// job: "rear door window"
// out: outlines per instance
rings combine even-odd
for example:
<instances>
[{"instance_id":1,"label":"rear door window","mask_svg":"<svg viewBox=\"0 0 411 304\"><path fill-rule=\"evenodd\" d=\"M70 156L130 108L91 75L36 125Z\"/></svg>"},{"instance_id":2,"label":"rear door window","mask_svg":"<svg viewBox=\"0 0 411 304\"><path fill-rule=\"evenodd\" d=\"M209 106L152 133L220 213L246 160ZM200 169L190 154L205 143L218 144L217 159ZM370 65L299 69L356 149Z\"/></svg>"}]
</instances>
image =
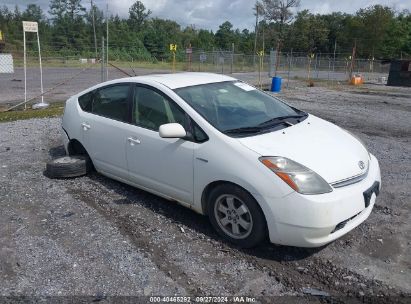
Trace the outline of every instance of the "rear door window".
<instances>
[{"instance_id":1,"label":"rear door window","mask_svg":"<svg viewBox=\"0 0 411 304\"><path fill-rule=\"evenodd\" d=\"M124 122L129 122L129 104L130 84L126 83L127 84L119 84L113 85L106 87L101 88L96 91L93 98L92 107L92 113L101 116Z\"/></svg>"}]
</instances>

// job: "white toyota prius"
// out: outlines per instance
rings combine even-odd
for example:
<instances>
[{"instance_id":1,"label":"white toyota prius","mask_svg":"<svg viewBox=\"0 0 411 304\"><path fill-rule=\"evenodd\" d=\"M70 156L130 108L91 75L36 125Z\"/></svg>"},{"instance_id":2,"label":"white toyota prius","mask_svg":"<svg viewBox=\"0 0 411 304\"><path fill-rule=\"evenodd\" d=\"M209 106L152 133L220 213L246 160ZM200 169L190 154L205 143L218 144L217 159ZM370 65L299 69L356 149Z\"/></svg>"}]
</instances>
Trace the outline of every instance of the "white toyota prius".
<instances>
[{"instance_id":1,"label":"white toyota prius","mask_svg":"<svg viewBox=\"0 0 411 304\"><path fill-rule=\"evenodd\" d=\"M222 237L241 247L254 247L268 236L271 243L304 247L318 247L337 239L363 222L370 214L380 190L381 180L378 161L359 140L347 131L329 122L295 108L276 98L232 77L205 73L179 73L125 78L102 83L69 98L66 104L62 123L64 144L68 154L84 154L90 158L95 169L104 175L179 203L209 217L211 224Z\"/></svg>"}]
</instances>

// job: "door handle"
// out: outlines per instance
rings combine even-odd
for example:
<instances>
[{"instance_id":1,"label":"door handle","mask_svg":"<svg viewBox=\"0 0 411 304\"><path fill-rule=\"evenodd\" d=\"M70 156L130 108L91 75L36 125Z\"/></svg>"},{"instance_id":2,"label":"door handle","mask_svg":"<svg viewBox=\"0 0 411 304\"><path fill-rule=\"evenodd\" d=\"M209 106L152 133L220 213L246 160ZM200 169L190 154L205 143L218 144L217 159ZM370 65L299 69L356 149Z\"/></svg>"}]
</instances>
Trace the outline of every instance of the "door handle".
<instances>
[{"instance_id":1,"label":"door handle","mask_svg":"<svg viewBox=\"0 0 411 304\"><path fill-rule=\"evenodd\" d=\"M90 125L86 123L82 123L81 125L84 131L85 131L91 128L91 126Z\"/></svg>"},{"instance_id":2,"label":"door handle","mask_svg":"<svg viewBox=\"0 0 411 304\"><path fill-rule=\"evenodd\" d=\"M132 137L128 137L127 139L128 141L131 145L140 144L141 142L140 140Z\"/></svg>"}]
</instances>

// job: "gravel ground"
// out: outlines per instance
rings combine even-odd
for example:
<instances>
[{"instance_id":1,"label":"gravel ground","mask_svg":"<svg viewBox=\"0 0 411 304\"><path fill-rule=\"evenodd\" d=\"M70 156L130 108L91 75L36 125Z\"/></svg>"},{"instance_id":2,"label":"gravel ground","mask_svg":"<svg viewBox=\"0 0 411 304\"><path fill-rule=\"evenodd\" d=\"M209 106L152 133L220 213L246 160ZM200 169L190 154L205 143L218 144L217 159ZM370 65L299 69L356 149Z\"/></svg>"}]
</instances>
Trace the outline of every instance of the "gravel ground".
<instances>
[{"instance_id":1,"label":"gravel ground","mask_svg":"<svg viewBox=\"0 0 411 304\"><path fill-rule=\"evenodd\" d=\"M408 301L411 293L410 215L411 129L410 122L411 90L370 86L359 89L348 88L336 90L317 87L309 88L293 81L288 89L279 94L292 104L311 113L336 123L361 137L380 162L382 172L383 188L373 212L367 221L347 235L327 246L317 249L305 249L265 244L250 250L241 250L223 242L213 231L205 218L171 202L112 180L95 173L85 177L67 180L51 180L43 175L46 160L64 154L59 137L60 119L37 119L0 124L0 269L0 295L33 295L37 296L84 295L100 298L106 295L184 295L253 296L266 303L274 302L269 296L282 296L289 300L292 295L320 294L335 296L334 300L344 302L344 296L361 303L363 296L380 296L371 298L373 302Z\"/></svg>"}]
</instances>

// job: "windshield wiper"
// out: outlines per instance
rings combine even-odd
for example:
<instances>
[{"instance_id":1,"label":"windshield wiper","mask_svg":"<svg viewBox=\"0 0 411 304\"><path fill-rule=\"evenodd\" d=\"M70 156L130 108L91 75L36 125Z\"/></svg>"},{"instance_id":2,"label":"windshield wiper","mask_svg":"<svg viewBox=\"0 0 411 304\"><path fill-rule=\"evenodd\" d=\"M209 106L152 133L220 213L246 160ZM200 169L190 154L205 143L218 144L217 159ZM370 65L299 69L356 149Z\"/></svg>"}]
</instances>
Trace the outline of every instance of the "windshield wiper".
<instances>
[{"instance_id":1,"label":"windshield wiper","mask_svg":"<svg viewBox=\"0 0 411 304\"><path fill-rule=\"evenodd\" d=\"M227 130L223 131L223 133L228 134L236 134L253 133L257 133L262 131L263 129L263 128L256 126L254 127L244 127L232 129Z\"/></svg>"},{"instance_id":2,"label":"windshield wiper","mask_svg":"<svg viewBox=\"0 0 411 304\"><path fill-rule=\"evenodd\" d=\"M260 125L253 126L243 127L231 129L223 131L223 133L228 134L238 134L257 133L264 132L267 128L268 127L273 127L277 125L284 124L288 126L292 126L293 124L287 121L287 119L297 119L302 118L308 116L308 115L309 114L305 113L304 114L294 115L284 116L278 117L271 119L259 124Z\"/></svg>"},{"instance_id":3,"label":"windshield wiper","mask_svg":"<svg viewBox=\"0 0 411 304\"><path fill-rule=\"evenodd\" d=\"M264 127L287 123L289 126L294 124L292 124L285 120L290 119L297 119L305 117L309 114L305 113L304 114L294 115L282 116L270 119L266 121L259 124L258 127L262 128Z\"/></svg>"}]
</instances>

